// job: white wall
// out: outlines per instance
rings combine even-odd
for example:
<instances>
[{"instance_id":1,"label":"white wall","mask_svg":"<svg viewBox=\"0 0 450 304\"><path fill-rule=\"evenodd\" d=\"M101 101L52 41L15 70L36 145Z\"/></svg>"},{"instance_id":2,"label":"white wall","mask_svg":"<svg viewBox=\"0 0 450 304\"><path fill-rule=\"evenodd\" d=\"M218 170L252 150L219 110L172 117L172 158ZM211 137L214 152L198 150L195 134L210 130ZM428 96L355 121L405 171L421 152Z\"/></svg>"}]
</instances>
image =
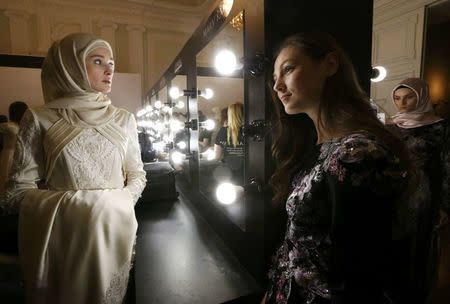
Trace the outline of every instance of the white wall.
<instances>
[{"instance_id":1,"label":"white wall","mask_svg":"<svg viewBox=\"0 0 450 304\"><path fill-rule=\"evenodd\" d=\"M22 68L0 67L0 114L7 115L9 104L14 101L19 100L25 101L32 107L40 106L44 104L41 86L40 75L40 69ZM135 114L137 110L141 105L142 96L141 93L141 78L140 74L122 73L115 73L112 88L112 92L109 94L113 105L123 108Z\"/></svg>"},{"instance_id":2,"label":"white wall","mask_svg":"<svg viewBox=\"0 0 450 304\"><path fill-rule=\"evenodd\" d=\"M396 110L390 96L393 87L399 82L406 78L421 76L421 67L423 48L425 7L437 0L375 0L374 5L372 57L372 66L380 65L385 67L388 73L386 79L380 82L371 84L371 98L389 114L394 114Z\"/></svg>"}]
</instances>

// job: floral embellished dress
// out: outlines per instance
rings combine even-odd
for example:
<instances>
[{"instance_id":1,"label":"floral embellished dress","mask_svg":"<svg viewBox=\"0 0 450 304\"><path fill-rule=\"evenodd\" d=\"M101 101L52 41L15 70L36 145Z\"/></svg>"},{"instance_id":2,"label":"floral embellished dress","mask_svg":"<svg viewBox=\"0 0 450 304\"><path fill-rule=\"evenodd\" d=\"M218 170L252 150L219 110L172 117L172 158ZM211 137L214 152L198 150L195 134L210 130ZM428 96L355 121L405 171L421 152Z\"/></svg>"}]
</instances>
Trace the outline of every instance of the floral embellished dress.
<instances>
[{"instance_id":1,"label":"floral embellished dress","mask_svg":"<svg viewBox=\"0 0 450 304\"><path fill-rule=\"evenodd\" d=\"M306 159L302 168L292 181L292 191L286 202L287 224L285 237L273 259L273 263L269 271L269 283L266 303L379 303L389 270L392 228L392 214L395 200L405 188L407 177L406 172L400 169L399 160L382 144L372 135L366 132L359 132L315 146Z\"/></svg>"}]
</instances>

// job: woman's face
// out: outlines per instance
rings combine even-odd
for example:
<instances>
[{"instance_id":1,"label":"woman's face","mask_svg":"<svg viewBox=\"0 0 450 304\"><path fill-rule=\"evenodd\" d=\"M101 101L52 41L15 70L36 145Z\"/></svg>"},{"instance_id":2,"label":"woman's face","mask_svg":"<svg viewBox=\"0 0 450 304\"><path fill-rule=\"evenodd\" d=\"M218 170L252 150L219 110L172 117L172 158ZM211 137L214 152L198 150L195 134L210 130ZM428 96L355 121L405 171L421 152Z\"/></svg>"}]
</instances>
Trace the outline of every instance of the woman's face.
<instances>
[{"instance_id":1,"label":"woman's face","mask_svg":"<svg viewBox=\"0 0 450 304\"><path fill-rule=\"evenodd\" d=\"M95 91L103 93L109 93L111 90L112 82L114 71L114 60L110 51L106 48L96 48L90 52L87 56L86 61L86 65L87 75L91 86Z\"/></svg>"},{"instance_id":2,"label":"woman's face","mask_svg":"<svg viewBox=\"0 0 450 304\"><path fill-rule=\"evenodd\" d=\"M300 48L292 46L288 46L281 51L276 59L274 66L274 85L273 89L284 106L286 114L308 113L317 109L321 96L324 84L326 79L329 75L329 70L325 61L327 60L315 61L308 57Z\"/></svg>"},{"instance_id":3,"label":"woman's face","mask_svg":"<svg viewBox=\"0 0 450 304\"><path fill-rule=\"evenodd\" d=\"M418 102L416 93L411 89L409 88L400 88L394 91L393 97L395 104L398 109L398 111L403 113L413 111L416 107Z\"/></svg>"}]
</instances>

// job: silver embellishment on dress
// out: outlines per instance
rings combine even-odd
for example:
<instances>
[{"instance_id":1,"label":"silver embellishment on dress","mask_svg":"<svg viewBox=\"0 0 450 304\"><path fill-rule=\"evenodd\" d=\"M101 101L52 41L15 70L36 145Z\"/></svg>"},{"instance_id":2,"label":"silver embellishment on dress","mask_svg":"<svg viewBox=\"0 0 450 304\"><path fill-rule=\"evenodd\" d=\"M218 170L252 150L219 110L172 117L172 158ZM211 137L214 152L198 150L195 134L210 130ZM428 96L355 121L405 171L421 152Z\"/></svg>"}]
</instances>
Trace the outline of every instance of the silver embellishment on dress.
<instances>
[{"instance_id":1,"label":"silver embellishment on dress","mask_svg":"<svg viewBox=\"0 0 450 304\"><path fill-rule=\"evenodd\" d=\"M118 151L117 147L102 135L94 129L86 129L76 138L69 143L65 148L68 155L68 161L72 170L77 189L90 189L101 188L109 182L112 170L112 165L114 162L115 155Z\"/></svg>"}]
</instances>

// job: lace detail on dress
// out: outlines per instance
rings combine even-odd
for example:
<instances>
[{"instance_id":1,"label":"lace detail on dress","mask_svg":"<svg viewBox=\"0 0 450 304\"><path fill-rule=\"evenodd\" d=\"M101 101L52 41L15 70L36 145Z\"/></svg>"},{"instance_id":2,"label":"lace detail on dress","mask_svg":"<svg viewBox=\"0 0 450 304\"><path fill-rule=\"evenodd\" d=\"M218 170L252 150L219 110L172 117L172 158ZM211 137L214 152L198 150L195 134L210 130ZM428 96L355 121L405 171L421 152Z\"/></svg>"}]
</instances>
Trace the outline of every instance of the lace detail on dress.
<instances>
[{"instance_id":1,"label":"lace detail on dress","mask_svg":"<svg viewBox=\"0 0 450 304\"><path fill-rule=\"evenodd\" d=\"M86 129L76 138L69 143L66 148L68 159L75 181L77 189L89 189L102 188L109 181L112 170L112 165L117 147L94 129Z\"/></svg>"},{"instance_id":2,"label":"lace detail on dress","mask_svg":"<svg viewBox=\"0 0 450 304\"><path fill-rule=\"evenodd\" d=\"M41 167L38 165L42 163L43 156L40 126L31 110L27 110L22 119L16 143L14 157L6 186L6 193L0 198L0 202L2 213L10 214L14 214L18 213L24 190L32 188L37 188L35 181L39 179ZM21 176L26 167L28 172L26 176Z\"/></svg>"},{"instance_id":3,"label":"lace detail on dress","mask_svg":"<svg viewBox=\"0 0 450 304\"><path fill-rule=\"evenodd\" d=\"M114 276L110 283L110 284L102 301L102 304L109 304L122 303L126 294L129 277L129 273L131 268L131 263L127 262Z\"/></svg>"}]
</instances>

